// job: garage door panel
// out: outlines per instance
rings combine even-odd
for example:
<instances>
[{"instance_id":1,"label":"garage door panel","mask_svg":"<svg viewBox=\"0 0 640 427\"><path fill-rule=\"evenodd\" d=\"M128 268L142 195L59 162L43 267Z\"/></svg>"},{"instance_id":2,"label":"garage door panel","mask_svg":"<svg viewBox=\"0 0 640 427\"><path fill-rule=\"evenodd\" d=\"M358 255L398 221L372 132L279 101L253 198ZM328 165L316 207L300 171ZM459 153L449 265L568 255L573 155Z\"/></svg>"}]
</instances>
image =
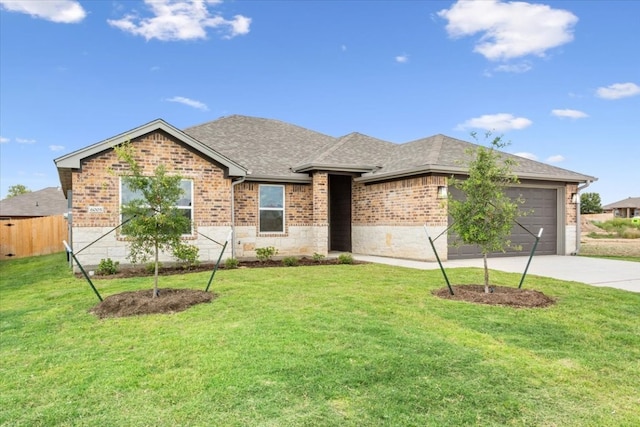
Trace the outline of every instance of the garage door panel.
<instances>
[{"instance_id":1,"label":"garage door panel","mask_svg":"<svg viewBox=\"0 0 640 427\"><path fill-rule=\"evenodd\" d=\"M535 242L535 237L542 227L544 230L535 254L546 255L557 254L557 189L524 188L509 188L506 192L509 197L516 198L521 195L525 202L519 209L526 214L516 219L525 229L515 223L510 238L512 244L521 246L522 250L507 249L505 253L500 252L492 253L490 257L503 256L520 256L529 254ZM462 245L457 247L451 245L448 250L448 259L476 258L481 256L480 250L474 245ZM457 199L462 199L463 195L458 189L451 189L452 195ZM455 236L449 236L451 242ZM449 218L449 225L453 220Z\"/></svg>"}]
</instances>

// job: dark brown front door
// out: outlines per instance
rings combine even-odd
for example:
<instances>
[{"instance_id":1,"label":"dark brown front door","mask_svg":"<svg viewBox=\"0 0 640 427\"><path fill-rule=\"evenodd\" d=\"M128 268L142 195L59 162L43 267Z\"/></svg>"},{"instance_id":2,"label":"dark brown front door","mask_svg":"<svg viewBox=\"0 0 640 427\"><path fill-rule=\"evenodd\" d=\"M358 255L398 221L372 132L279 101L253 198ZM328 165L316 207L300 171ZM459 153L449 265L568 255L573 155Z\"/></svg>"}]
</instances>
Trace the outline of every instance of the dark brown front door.
<instances>
[{"instance_id":1,"label":"dark brown front door","mask_svg":"<svg viewBox=\"0 0 640 427\"><path fill-rule=\"evenodd\" d=\"M351 176L341 175L329 175L329 250L336 251L351 252Z\"/></svg>"}]
</instances>

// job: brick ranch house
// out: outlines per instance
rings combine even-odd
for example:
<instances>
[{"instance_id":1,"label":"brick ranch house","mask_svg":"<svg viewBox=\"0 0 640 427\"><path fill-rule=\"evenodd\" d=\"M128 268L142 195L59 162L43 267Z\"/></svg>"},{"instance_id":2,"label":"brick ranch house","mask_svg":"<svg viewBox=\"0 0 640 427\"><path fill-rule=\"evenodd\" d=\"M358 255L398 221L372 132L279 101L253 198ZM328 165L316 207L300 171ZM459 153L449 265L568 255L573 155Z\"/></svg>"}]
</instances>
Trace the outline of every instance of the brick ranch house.
<instances>
[{"instance_id":1,"label":"brick ranch house","mask_svg":"<svg viewBox=\"0 0 640 427\"><path fill-rule=\"evenodd\" d=\"M449 225L446 204L447 178L453 175L464 176L465 170L460 164L470 143L442 135L437 135L402 144L396 144L356 133L336 138L280 121L235 115L181 130L160 119L55 159L62 187L72 200L72 245L77 251L121 224L120 207L129 196L117 172L123 168L112 147L130 140L145 171L151 174L156 165L163 164L172 172L182 176L185 195L178 206L192 221L192 232L183 238L200 247L200 261L213 261L219 256L220 247L205 237L222 242L233 228L233 240L225 257L253 258L256 248L275 246L281 256L308 256L336 251L390 257L436 261L423 229L425 223L433 236L443 232ZM534 210L520 221L535 234L544 227L537 254L570 254L576 251L579 232L576 200L580 185L587 185L596 178L522 158L517 158L520 184L508 191L515 196L521 194L527 200L523 209ZM84 265L97 265L103 257L126 263L127 240L117 229L80 254L79 259ZM473 247L450 247L446 233L435 242L441 259L450 259L479 256ZM530 250L534 238L515 226L512 241L522 242L525 255Z\"/></svg>"}]
</instances>

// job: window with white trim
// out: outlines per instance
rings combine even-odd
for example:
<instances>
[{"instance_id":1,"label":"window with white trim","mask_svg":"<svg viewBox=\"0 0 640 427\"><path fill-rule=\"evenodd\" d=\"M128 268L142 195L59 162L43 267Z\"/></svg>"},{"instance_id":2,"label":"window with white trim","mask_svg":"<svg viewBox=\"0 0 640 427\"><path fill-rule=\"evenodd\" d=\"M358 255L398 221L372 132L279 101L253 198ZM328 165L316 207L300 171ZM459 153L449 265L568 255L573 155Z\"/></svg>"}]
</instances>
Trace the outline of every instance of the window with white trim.
<instances>
[{"instance_id":1,"label":"window with white trim","mask_svg":"<svg viewBox=\"0 0 640 427\"><path fill-rule=\"evenodd\" d=\"M184 230L183 235L191 235L193 231L193 202L192 204L193 196L193 180L183 179L180 184L180 186L183 192L175 207L184 216L189 219L189 228ZM128 186L124 184L123 180L120 180L120 205L125 206L128 202L139 199L144 199L142 193L137 191L132 191ZM123 222L127 219L121 214L121 222Z\"/></svg>"},{"instance_id":2,"label":"window with white trim","mask_svg":"<svg viewBox=\"0 0 640 427\"><path fill-rule=\"evenodd\" d=\"M283 233L285 229L285 200L284 185L265 185L259 185L259 231L265 233Z\"/></svg>"}]
</instances>

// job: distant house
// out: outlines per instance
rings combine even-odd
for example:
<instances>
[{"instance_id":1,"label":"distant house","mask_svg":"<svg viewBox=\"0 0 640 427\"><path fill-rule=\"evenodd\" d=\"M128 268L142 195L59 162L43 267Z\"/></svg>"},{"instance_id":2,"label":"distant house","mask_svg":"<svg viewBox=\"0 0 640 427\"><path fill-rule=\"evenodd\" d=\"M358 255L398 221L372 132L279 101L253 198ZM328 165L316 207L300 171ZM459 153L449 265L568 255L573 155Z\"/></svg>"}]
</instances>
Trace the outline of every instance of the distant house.
<instances>
[{"instance_id":1,"label":"distant house","mask_svg":"<svg viewBox=\"0 0 640 427\"><path fill-rule=\"evenodd\" d=\"M68 203L60 187L49 187L41 190L31 192L0 200L0 217L10 219L19 219L61 215L66 214Z\"/></svg>"},{"instance_id":2,"label":"distant house","mask_svg":"<svg viewBox=\"0 0 640 427\"><path fill-rule=\"evenodd\" d=\"M337 138L276 120L235 115L181 130L159 119L55 159L64 194L72 193L73 248L82 248L104 235L90 250L81 253L81 263L91 266L108 257L121 262L126 260L127 240L117 228L121 221L121 205L126 202L128 193L117 173L127 166L116 157L113 147L130 140L145 173L151 174L160 163L183 178L184 198L177 206L192 222L192 230L184 239L199 247L201 261L216 260L220 249L209 240L223 241L232 229L233 235L228 256L254 258L257 248L275 246L281 256L309 256L336 251L382 256L435 261L435 255L427 242L424 226L436 237L450 226L446 204L448 176L464 177L467 172L461 161L468 159L467 152L474 144L440 134L401 144L397 144L354 132ZM534 234L544 227L544 233L537 250L539 254L572 254L577 248L577 207L575 200L581 184L594 181L594 177L504 153L518 162L514 170L521 182L507 191L512 196L522 195L526 202L523 208L530 213L520 220ZM446 233L436 243L440 258L449 259L480 256L473 247L453 247ZM524 254L534 245L532 235L515 225L512 242L523 245ZM504 255L519 255L523 253L511 251Z\"/></svg>"},{"instance_id":3,"label":"distant house","mask_svg":"<svg viewBox=\"0 0 640 427\"><path fill-rule=\"evenodd\" d=\"M603 212L613 212L614 217L621 218L632 218L640 215L640 197L629 197L629 198L616 202L603 206Z\"/></svg>"}]
</instances>

